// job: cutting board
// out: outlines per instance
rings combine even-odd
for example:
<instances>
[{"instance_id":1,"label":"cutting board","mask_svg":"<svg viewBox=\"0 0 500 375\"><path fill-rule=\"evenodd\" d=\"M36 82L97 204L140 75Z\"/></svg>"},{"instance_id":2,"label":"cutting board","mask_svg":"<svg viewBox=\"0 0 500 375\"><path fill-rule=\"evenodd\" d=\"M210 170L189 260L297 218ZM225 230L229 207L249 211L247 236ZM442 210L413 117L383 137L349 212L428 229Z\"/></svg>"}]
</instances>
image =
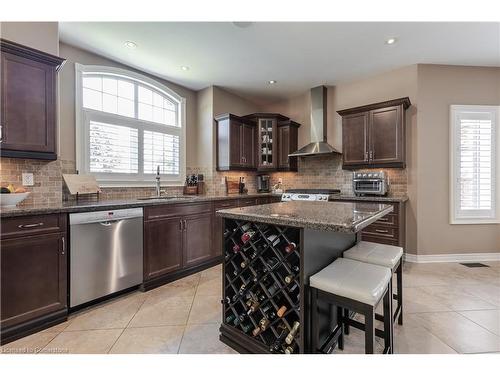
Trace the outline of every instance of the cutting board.
<instances>
[{"instance_id":1,"label":"cutting board","mask_svg":"<svg viewBox=\"0 0 500 375\"><path fill-rule=\"evenodd\" d=\"M238 194L239 192L239 178L235 178L227 177L226 175L226 190L227 194Z\"/></svg>"},{"instance_id":2,"label":"cutting board","mask_svg":"<svg viewBox=\"0 0 500 375\"><path fill-rule=\"evenodd\" d=\"M63 174L63 178L69 190L70 194L94 194L100 192L99 186L95 178L96 177L92 175L72 174Z\"/></svg>"}]
</instances>

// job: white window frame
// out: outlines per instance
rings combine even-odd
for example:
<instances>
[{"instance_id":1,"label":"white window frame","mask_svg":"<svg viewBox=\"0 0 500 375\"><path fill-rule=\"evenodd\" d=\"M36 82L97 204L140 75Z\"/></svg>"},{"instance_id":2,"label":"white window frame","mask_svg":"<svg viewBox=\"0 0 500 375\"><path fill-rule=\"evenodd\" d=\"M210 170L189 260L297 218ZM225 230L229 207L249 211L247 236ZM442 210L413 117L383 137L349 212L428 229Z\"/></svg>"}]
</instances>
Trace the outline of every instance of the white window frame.
<instances>
[{"instance_id":1,"label":"white window frame","mask_svg":"<svg viewBox=\"0 0 500 375\"><path fill-rule=\"evenodd\" d=\"M451 105L450 108L450 224L496 224L500 223L500 219L498 203L500 200L500 190L497 183L500 172L500 164L499 160L500 152L500 138L499 134L500 106L468 105ZM478 211L473 211L469 216L459 210L460 198L460 190L458 182L460 165L459 160L460 154L459 149L460 143L458 127L460 114L465 113L482 113L490 114L493 121L492 134L492 172L492 209L489 215L479 215Z\"/></svg>"},{"instance_id":2,"label":"white window frame","mask_svg":"<svg viewBox=\"0 0 500 375\"><path fill-rule=\"evenodd\" d=\"M94 174L101 187L149 187L155 185L154 174L143 174L143 156L140 152L138 158L139 173L135 175L111 173L90 173L89 130L90 121L94 121L120 125L137 127L139 125L142 130L160 132L164 133L167 127L170 134L179 135L179 175L174 176L162 174L161 179L162 186L178 186L184 184L186 173L186 99L164 85L144 75L132 71L108 66L84 65L75 63L75 92L76 148L76 167L80 174ZM90 109L83 107L83 83L82 79L83 73L92 73L108 75L114 78L118 78L139 83L173 99L178 105L178 116L179 126L172 126ZM143 142L142 132L139 132L139 143ZM137 95L135 99L137 107Z\"/></svg>"}]
</instances>

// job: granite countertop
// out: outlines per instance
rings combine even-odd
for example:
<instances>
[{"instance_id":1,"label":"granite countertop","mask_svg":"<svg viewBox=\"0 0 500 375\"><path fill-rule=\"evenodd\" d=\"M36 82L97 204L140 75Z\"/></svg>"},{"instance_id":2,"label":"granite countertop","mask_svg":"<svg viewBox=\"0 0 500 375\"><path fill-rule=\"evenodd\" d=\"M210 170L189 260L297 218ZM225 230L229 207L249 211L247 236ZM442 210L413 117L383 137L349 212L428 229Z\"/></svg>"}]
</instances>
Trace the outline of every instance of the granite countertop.
<instances>
[{"instance_id":1,"label":"granite countertop","mask_svg":"<svg viewBox=\"0 0 500 375\"><path fill-rule=\"evenodd\" d=\"M0 217L4 218L11 217L32 215L45 214L64 213L87 212L105 210L113 210L127 208L131 208L180 203L185 203L206 202L219 200L252 198L272 196L281 196L281 194L265 193L255 193L253 194L215 195L208 195L192 196L188 195L176 196L172 196L167 199L163 198L157 199L142 200L136 199L110 200L88 201L77 201L61 202L60 204L42 205L37 204L29 205L23 205L13 208L0 208Z\"/></svg>"},{"instance_id":2,"label":"granite countertop","mask_svg":"<svg viewBox=\"0 0 500 375\"><path fill-rule=\"evenodd\" d=\"M340 201L344 200L359 201L383 202L400 202L402 203L408 200L408 195L398 195L376 196L364 196L348 195L342 194L340 195L335 195L330 198L331 201Z\"/></svg>"},{"instance_id":3,"label":"granite countertop","mask_svg":"<svg viewBox=\"0 0 500 375\"><path fill-rule=\"evenodd\" d=\"M271 224L303 228L316 230L354 233L359 231L380 218L393 211L393 206L384 204L359 202L354 203L348 202L318 202L292 201L264 205L227 209L217 211L217 215L227 218L233 219L259 222Z\"/></svg>"}]
</instances>

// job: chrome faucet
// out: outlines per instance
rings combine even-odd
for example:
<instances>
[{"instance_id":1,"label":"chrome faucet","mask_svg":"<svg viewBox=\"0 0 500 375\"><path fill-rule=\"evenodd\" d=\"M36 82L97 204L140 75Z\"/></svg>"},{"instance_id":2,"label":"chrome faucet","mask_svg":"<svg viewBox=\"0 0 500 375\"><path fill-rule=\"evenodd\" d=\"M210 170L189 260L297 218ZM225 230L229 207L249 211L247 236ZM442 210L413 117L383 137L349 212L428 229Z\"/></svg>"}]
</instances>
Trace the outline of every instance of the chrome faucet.
<instances>
[{"instance_id":1,"label":"chrome faucet","mask_svg":"<svg viewBox=\"0 0 500 375\"><path fill-rule=\"evenodd\" d=\"M156 197L160 197L161 193L160 184L160 167L158 164L157 169L157 171L155 179L156 179Z\"/></svg>"}]
</instances>

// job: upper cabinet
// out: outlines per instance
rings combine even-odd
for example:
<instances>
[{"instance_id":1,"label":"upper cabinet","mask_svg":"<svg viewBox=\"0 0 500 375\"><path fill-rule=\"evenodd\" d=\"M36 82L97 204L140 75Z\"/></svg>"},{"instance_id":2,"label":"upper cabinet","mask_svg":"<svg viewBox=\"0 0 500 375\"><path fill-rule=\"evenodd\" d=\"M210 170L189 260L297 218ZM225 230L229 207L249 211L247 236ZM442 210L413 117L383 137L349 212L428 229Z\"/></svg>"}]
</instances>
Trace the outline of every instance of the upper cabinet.
<instances>
[{"instance_id":1,"label":"upper cabinet","mask_svg":"<svg viewBox=\"0 0 500 375\"><path fill-rule=\"evenodd\" d=\"M256 167L255 159L256 129L256 125L249 120L232 114L223 114L216 117L217 125L217 170L221 171L238 170L254 170Z\"/></svg>"},{"instance_id":2,"label":"upper cabinet","mask_svg":"<svg viewBox=\"0 0 500 375\"><path fill-rule=\"evenodd\" d=\"M298 149L298 130L299 124L282 115L273 113L255 113L241 117L230 114L224 114L216 117L217 125L217 169L221 171L232 170L256 170L264 172L281 171L297 171L297 159L288 157L288 155Z\"/></svg>"},{"instance_id":3,"label":"upper cabinet","mask_svg":"<svg viewBox=\"0 0 500 375\"><path fill-rule=\"evenodd\" d=\"M391 167L404 168L406 163L405 148L406 141L405 137L406 127L405 110L411 105L409 97L397 99L339 111L338 112L342 117L343 166L345 169L365 167Z\"/></svg>"},{"instance_id":4,"label":"upper cabinet","mask_svg":"<svg viewBox=\"0 0 500 375\"><path fill-rule=\"evenodd\" d=\"M1 90L2 94L0 127L1 157L7 157L28 158L53 160L57 158L56 141L57 106L56 102L57 88L57 72L65 60L55 56L2 39L0 39L1 63Z\"/></svg>"}]
</instances>

